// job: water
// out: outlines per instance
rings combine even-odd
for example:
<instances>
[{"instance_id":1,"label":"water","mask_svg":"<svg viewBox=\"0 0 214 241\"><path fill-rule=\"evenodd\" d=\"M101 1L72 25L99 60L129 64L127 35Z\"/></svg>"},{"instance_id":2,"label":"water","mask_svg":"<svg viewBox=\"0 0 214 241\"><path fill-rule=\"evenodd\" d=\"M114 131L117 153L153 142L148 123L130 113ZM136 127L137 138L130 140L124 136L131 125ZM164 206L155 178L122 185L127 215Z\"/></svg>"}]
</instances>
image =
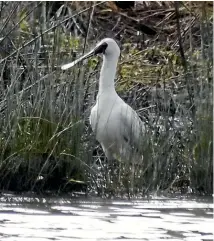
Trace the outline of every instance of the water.
<instances>
[{"instance_id":1,"label":"water","mask_svg":"<svg viewBox=\"0 0 214 241\"><path fill-rule=\"evenodd\" d=\"M191 241L206 240L213 240L214 223L213 220L213 206L211 198L173 198L169 199L165 198L156 198L150 199L129 201L117 200L105 200L94 198L81 199L79 198L46 198L14 196L11 194L0 194L0 241L9 241L34 240L38 241L59 240L76 240L80 241L89 240L125 241L136 240L142 240L156 241L164 239L176 241L181 240Z\"/></svg>"}]
</instances>

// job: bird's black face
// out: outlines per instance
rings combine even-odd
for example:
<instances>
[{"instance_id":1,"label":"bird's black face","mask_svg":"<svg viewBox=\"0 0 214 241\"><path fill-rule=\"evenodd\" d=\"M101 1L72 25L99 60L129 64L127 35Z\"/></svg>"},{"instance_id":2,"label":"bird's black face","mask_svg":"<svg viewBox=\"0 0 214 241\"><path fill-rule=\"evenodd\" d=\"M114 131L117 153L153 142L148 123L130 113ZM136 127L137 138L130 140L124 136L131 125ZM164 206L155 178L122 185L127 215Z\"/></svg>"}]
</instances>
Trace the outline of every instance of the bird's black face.
<instances>
[{"instance_id":1,"label":"bird's black face","mask_svg":"<svg viewBox=\"0 0 214 241\"><path fill-rule=\"evenodd\" d=\"M103 43L97 46L94 50L94 55L101 54L105 54L106 48L107 50L108 44L105 42L103 42Z\"/></svg>"},{"instance_id":2,"label":"bird's black face","mask_svg":"<svg viewBox=\"0 0 214 241\"><path fill-rule=\"evenodd\" d=\"M83 60L99 54L105 54L106 48L107 50L108 44L105 42L102 43L98 45L91 51L87 54L80 58L79 60Z\"/></svg>"}]
</instances>

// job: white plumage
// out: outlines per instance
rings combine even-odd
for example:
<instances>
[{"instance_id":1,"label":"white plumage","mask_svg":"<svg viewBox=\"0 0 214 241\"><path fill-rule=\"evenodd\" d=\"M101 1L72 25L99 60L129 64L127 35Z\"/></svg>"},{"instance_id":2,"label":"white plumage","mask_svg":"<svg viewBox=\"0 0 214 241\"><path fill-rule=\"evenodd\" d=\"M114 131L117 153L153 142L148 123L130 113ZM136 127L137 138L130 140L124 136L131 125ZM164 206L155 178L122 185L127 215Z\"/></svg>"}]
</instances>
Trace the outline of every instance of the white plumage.
<instances>
[{"instance_id":1,"label":"white plumage","mask_svg":"<svg viewBox=\"0 0 214 241\"><path fill-rule=\"evenodd\" d=\"M84 56L72 63L62 66L62 69L66 69L71 67L82 60L97 54L103 54L103 62L100 74L99 85L99 89L95 106L92 108L90 116L90 123L93 130L95 132L96 138L101 144L107 158L111 160L114 158L126 161L138 162L142 161L142 136L144 132L144 126L136 112L119 97L115 90L114 81L118 59L120 55L120 49L116 42L110 38L106 38L99 42L94 49Z\"/></svg>"}]
</instances>

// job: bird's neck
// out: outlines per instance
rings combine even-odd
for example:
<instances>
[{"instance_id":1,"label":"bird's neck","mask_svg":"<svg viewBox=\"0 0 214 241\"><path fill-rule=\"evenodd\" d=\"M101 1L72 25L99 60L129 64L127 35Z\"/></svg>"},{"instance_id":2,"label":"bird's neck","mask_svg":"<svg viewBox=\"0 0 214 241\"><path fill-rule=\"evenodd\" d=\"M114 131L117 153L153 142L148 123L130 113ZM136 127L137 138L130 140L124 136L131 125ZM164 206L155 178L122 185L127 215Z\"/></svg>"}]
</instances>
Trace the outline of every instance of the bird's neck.
<instances>
[{"instance_id":1,"label":"bird's neck","mask_svg":"<svg viewBox=\"0 0 214 241\"><path fill-rule=\"evenodd\" d=\"M99 90L98 95L102 95L105 93L109 94L116 93L114 83L115 76L116 74L116 70L117 66L118 58L113 56L114 57L108 57L104 56L103 61L103 62L100 74L99 86Z\"/></svg>"}]
</instances>

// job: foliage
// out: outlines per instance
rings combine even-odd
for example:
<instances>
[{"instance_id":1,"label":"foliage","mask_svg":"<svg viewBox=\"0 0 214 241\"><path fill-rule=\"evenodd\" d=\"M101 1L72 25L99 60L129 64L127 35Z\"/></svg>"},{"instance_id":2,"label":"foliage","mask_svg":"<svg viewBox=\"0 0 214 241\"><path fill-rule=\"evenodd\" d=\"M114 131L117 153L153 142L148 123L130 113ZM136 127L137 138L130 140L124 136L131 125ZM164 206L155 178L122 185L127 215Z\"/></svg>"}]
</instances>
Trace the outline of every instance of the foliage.
<instances>
[{"instance_id":1,"label":"foliage","mask_svg":"<svg viewBox=\"0 0 214 241\"><path fill-rule=\"evenodd\" d=\"M118 195L125 196L131 193L139 197L152 191L177 192L188 193L191 189L195 193L212 193L213 177L212 148L213 144L212 133L213 120L212 115L212 81L213 75L212 22L213 14L209 3L179 2L179 21L176 25L176 10L173 2L136 2L136 12L122 12L122 10L113 10L105 3L99 2L91 9L92 3L86 2L84 6L75 1L66 3L55 10L51 2L36 2L32 3L1 2L0 29L0 72L1 76L0 95L0 189L6 190L43 192L49 190L60 192L69 192L77 190L89 191L101 195ZM142 164L135 167L134 180L134 190L130 190L130 178L132 167L126 163L116 162L113 174L110 169L100 146L96 141L90 128L88 119L91 107L95 104L99 73L100 59L96 57L66 72L60 71L60 66L77 58L95 44L96 40L107 36L112 38L112 34L121 44L121 56L118 66L116 88L120 96L136 110L144 122L146 129L143 146L144 150L144 160ZM151 23L146 27L152 26L156 34L152 36L145 33L145 22Z\"/></svg>"}]
</instances>

